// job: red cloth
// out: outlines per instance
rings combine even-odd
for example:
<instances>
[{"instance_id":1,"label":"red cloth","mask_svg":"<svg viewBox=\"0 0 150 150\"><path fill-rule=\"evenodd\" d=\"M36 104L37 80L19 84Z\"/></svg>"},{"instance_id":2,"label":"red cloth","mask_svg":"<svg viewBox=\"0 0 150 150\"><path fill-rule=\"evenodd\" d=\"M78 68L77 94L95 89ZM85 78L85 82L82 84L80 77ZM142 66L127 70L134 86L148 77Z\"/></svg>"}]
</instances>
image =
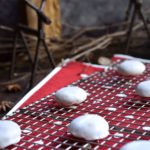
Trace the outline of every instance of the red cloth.
<instances>
[{"instance_id":1,"label":"red cloth","mask_svg":"<svg viewBox=\"0 0 150 150\"><path fill-rule=\"evenodd\" d=\"M126 58L115 56L116 57L112 57L111 60L113 62L117 61L119 59L123 60L127 60L127 58ZM129 59L129 58L128 57L128 59ZM130 57L130 59L131 59L131 58Z\"/></svg>"},{"instance_id":2,"label":"red cloth","mask_svg":"<svg viewBox=\"0 0 150 150\"><path fill-rule=\"evenodd\" d=\"M72 143L75 148L71 146L71 149L77 149L80 145L81 147L86 146L87 142L80 139L80 140L73 138L71 134L67 134L68 128L69 123L72 119L77 117L88 112L93 113L99 114L107 120L109 121L110 129L111 127L110 134L106 138L93 141L91 141L91 149L97 148L105 150L110 147L115 149L119 149L124 144L137 139L140 137L143 140L149 140L148 132L143 131L143 126L150 126L149 119L149 110L148 103L143 104L135 103L133 102L141 99L137 95L136 97L133 87L127 90L126 84L116 72L110 72L113 74L106 74L109 76L104 76L104 79L97 77L99 85L96 85L95 89L101 88L96 92L101 92L97 98L97 93L89 91L91 90L88 89L90 96L85 103L78 105L76 109L69 110L68 108L62 108L55 102L52 99L46 102L42 102L29 107L24 113L18 113L13 116L10 116L9 119L14 121L18 123L21 127L21 129L29 129L32 131L31 134L24 133L21 140L18 144L19 145L17 149L21 150L27 147L33 149L41 149L46 150L54 147L57 149L68 149ZM88 75L96 71L104 70L100 68L91 67L79 62L73 62L64 67L55 75L49 80L25 102L22 106L26 105L39 99L81 78L80 74L86 74ZM104 81L102 82L106 87L108 82L108 86L112 84L113 87L103 90L103 86L100 85L102 79ZM116 94L122 94L129 95L126 97L120 97ZM126 116L131 114L135 118L126 118ZM115 111L111 111L105 108L115 108ZM61 125L54 124L59 121L63 121ZM35 144L36 141L40 142L42 140L43 144ZM110 82L112 77L118 77L117 80L115 79ZM94 104L96 100L100 100L98 104ZM121 137L113 135L121 133ZM15 148L15 145L9 147L9 149ZM141 135L136 133L145 133L146 134ZM129 82L132 83L136 81L134 80ZM125 78L125 81L128 81L128 78ZM117 88L120 83L121 87ZM113 85L117 83L117 86L113 86ZM89 98L94 96L94 99ZM124 90L124 93L121 91ZM93 89L91 91L94 91Z\"/></svg>"},{"instance_id":3,"label":"red cloth","mask_svg":"<svg viewBox=\"0 0 150 150\"><path fill-rule=\"evenodd\" d=\"M64 67L49 80L38 90L34 93L33 94L28 100L19 107L21 108L46 96L65 86L66 86L79 79L81 79L80 73L81 74L86 74L88 75L94 72L100 70L98 71L103 70L103 68L99 68L91 66L85 65L84 63L78 62L71 62Z\"/></svg>"}]
</instances>

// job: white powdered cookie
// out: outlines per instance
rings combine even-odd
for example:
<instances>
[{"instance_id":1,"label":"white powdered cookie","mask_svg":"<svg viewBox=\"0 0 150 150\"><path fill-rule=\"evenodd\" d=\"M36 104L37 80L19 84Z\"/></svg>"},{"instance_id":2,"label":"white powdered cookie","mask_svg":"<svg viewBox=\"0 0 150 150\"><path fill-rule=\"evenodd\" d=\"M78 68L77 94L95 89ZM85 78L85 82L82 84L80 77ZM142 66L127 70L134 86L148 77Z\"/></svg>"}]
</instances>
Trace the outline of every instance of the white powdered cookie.
<instances>
[{"instance_id":1,"label":"white powdered cookie","mask_svg":"<svg viewBox=\"0 0 150 150\"><path fill-rule=\"evenodd\" d=\"M140 141L133 141L126 144L122 147L121 148L120 150L150 150L150 141L142 140L138 140Z\"/></svg>"},{"instance_id":2,"label":"white powdered cookie","mask_svg":"<svg viewBox=\"0 0 150 150\"><path fill-rule=\"evenodd\" d=\"M69 106L70 105L77 104L83 102L87 97L87 92L81 88L76 86L67 86L69 87L65 87L61 89L56 92L55 97L56 101L61 105Z\"/></svg>"},{"instance_id":3,"label":"white powdered cookie","mask_svg":"<svg viewBox=\"0 0 150 150\"><path fill-rule=\"evenodd\" d=\"M137 95L144 97L150 97L150 80L142 82L137 85L136 90Z\"/></svg>"},{"instance_id":4,"label":"white powdered cookie","mask_svg":"<svg viewBox=\"0 0 150 150\"><path fill-rule=\"evenodd\" d=\"M21 130L18 124L12 121L8 120L0 120L0 149L2 149L10 145L15 144L19 142L21 138Z\"/></svg>"},{"instance_id":5,"label":"white powdered cookie","mask_svg":"<svg viewBox=\"0 0 150 150\"><path fill-rule=\"evenodd\" d=\"M145 66L142 62L134 60L127 60L121 63L117 66L118 68L118 70L119 74L127 76L138 75L142 74L145 70L147 68Z\"/></svg>"},{"instance_id":6,"label":"white powdered cookie","mask_svg":"<svg viewBox=\"0 0 150 150\"><path fill-rule=\"evenodd\" d=\"M80 116L74 119L70 124L68 128L69 132L74 136L80 138L82 138L86 140L95 140L104 138L109 135L109 126L106 120L102 117L97 115L91 114L87 114Z\"/></svg>"}]
</instances>

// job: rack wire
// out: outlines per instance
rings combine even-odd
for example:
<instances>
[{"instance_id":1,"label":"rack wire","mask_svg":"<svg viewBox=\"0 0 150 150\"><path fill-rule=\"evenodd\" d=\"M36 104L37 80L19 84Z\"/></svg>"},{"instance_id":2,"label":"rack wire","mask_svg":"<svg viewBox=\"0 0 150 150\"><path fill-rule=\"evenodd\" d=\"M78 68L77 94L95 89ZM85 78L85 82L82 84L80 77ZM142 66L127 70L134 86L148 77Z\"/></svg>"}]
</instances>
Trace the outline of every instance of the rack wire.
<instances>
[{"instance_id":1,"label":"rack wire","mask_svg":"<svg viewBox=\"0 0 150 150\"><path fill-rule=\"evenodd\" d=\"M7 119L12 120L18 123L22 130L22 136L21 141L10 148L14 150L19 149L31 149L48 150L46 149L72 150L81 149L79 150L93 149L112 150L119 149L123 145L128 142L135 140L150 140L150 98L143 98L136 95L135 90L136 85L141 82L150 78L150 64L146 64L146 71L141 75L132 77L119 75L114 67L106 70L102 72L95 72L88 77L78 80L70 85L77 86L82 88L88 92L88 96L86 100L81 104L68 107L62 107L57 104L55 100L55 92L21 109L16 112L11 116L7 116ZM93 141L88 141L81 139L76 138L71 135L68 131L68 126L71 121L75 118L81 115L86 113L97 114L103 117L108 121L110 128L110 134L106 138ZM116 64L121 62L121 59L115 62Z\"/></svg>"}]
</instances>

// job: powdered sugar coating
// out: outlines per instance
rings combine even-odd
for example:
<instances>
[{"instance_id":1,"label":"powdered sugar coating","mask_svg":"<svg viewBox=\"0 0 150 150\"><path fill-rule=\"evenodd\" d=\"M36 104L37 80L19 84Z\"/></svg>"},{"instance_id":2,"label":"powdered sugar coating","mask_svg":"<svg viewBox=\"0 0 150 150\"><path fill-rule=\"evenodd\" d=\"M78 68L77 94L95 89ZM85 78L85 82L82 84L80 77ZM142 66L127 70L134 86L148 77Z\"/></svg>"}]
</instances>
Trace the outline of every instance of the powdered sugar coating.
<instances>
[{"instance_id":1,"label":"powdered sugar coating","mask_svg":"<svg viewBox=\"0 0 150 150\"><path fill-rule=\"evenodd\" d=\"M21 138L21 130L18 124L12 121L8 120L0 120L0 149L2 149L10 145L15 144L19 142Z\"/></svg>"},{"instance_id":2,"label":"powdered sugar coating","mask_svg":"<svg viewBox=\"0 0 150 150\"><path fill-rule=\"evenodd\" d=\"M144 140L141 140L137 141L133 141L128 143L123 146L120 150L150 150L150 141Z\"/></svg>"},{"instance_id":3,"label":"powdered sugar coating","mask_svg":"<svg viewBox=\"0 0 150 150\"><path fill-rule=\"evenodd\" d=\"M104 138L108 136L109 134L109 126L106 120L102 117L97 115L91 114L87 114L80 116L76 118L70 123L68 128L69 132L71 132L72 135L76 137L82 138L86 140L95 140Z\"/></svg>"},{"instance_id":4,"label":"powdered sugar coating","mask_svg":"<svg viewBox=\"0 0 150 150\"><path fill-rule=\"evenodd\" d=\"M127 76L138 75L142 74L145 70L146 68L144 64L142 62L134 60L127 60L123 62L117 66L119 74Z\"/></svg>"},{"instance_id":5,"label":"powdered sugar coating","mask_svg":"<svg viewBox=\"0 0 150 150\"><path fill-rule=\"evenodd\" d=\"M56 92L55 97L56 101L61 105L69 106L74 104L78 104L84 101L87 97L87 92L81 88L76 86L67 86L69 87L65 87L61 89Z\"/></svg>"},{"instance_id":6,"label":"powdered sugar coating","mask_svg":"<svg viewBox=\"0 0 150 150\"><path fill-rule=\"evenodd\" d=\"M142 82L137 85L136 90L137 95L144 97L150 97L150 80Z\"/></svg>"}]
</instances>

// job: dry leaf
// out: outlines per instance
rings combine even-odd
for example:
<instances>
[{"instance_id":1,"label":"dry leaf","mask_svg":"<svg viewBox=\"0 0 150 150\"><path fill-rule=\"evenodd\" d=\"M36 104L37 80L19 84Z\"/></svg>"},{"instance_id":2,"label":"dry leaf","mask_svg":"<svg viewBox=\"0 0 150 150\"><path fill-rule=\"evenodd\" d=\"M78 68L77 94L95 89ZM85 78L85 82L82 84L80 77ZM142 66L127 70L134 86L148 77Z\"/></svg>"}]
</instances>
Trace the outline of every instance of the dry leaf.
<instances>
[{"instance_id":1,"label":"dry leaf","mask_svg":"<svg viewBox=\"0 0 150 150\"><path fill-rule=\"evenodd\" d=\"M10 92L16 92L21 91L21 86L18 84L11 84L13 85L8 85L7 90Z\"/></svg>"},{"instance_id":2,"label":"dry leaf","mask_svg":"<svg viewBox=\"0 0 150 150\"><path fill-rule=\"evenodd\" d=\"M11 107L15 104L13 102L9 101L1 101L0 104L0 111L6 111L11 108L13 108Z\"/></svg>"}]
</instances>

